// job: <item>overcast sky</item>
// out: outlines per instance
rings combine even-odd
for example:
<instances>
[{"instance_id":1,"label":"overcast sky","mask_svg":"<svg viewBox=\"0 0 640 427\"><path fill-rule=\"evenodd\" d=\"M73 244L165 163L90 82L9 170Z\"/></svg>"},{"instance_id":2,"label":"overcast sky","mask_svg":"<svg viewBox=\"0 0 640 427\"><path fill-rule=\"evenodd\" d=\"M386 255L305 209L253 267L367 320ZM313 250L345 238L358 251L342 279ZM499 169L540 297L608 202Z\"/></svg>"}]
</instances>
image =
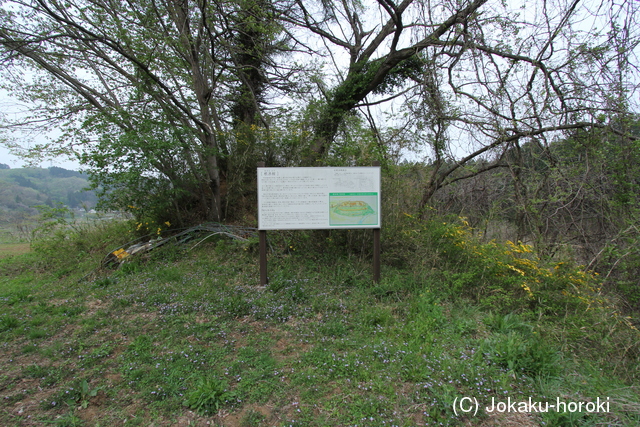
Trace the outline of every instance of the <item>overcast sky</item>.
<instances>
[{"instance_id":1,"label":"overcast sky","mask_svg":"<svg viewBox=\"0 0 640 427\"><path fill-rule=\"evenodd\" d=\"M4 90L0 89L0 115L16 115L20 109L19 103L10 97ZM22 159L12 154L9 149L0 142L0 163L9 165L12 168L20 168L25 166L26 162ZM69 160L66 156L42 162L39 166L44 168L52 166L56 166L77 171L80 167L78 162ZM46 135L29 135L36 142L46 142ZM20 142L25 148L30 138L21 138Z\"/></svg>"},{"instance_id":2,"label":"overcast sky","mask_svg":"<svg viewBox=\"0 0 640 427\"><path fill-rule=\"evenodd\" d=\"M10 153L9 150L2 146L0 146L0 163L9 165L12 169L24 167L26 162L18 157L15 156ZM42 162L39 166L45 168L53 166L64 167L62 168L73 170L78 170L80 166L79 166L78 162L69 160L64 158L59 158L49 161Z\"/></svg>"}]
</instances>

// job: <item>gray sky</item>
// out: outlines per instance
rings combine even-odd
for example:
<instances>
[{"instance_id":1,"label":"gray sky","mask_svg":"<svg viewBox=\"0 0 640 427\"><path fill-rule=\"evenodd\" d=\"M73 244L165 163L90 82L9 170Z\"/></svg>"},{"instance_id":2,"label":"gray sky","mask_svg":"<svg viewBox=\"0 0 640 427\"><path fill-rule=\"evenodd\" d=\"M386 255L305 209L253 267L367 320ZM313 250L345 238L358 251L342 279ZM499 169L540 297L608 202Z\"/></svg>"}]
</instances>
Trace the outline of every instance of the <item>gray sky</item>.
<instances>
[{"instance_id":1,"label":"gray sky","mask_svg":"<svg viewBox=\"0 0 640 427\"><path fill-rule=\"evenodd\" d=\"M0 163L9 165L12 169L24 167L26 162L18 157L11 154L8 149L0 145ZM62 168L73 170L79 170L80 166L78 162L69 160L65 158L62 157L42 162L39 166L45 168L53 166L64 167Z\"/></svg>"},{"instance_id":2,"label":"gray sky","mask_svg":"<svg viewBox=\"0 0 640 427\"><path fill-rule=\"evenodd\" d=\"M20 108L20 104L9 96L6 91L0 89L0 115L12 115L19 114ZM9 149L0 142L0 163L6 164L13 168L20 168L25 166L26 162L19 157L12 154ZM44 161L39 166L44 168L52 166L57 166L72 170L78 170L80 166L78 162L70 160L65 156L53 159ZM39 134L41 135L18 136L18 141L23 147L27 147L30 138L35 143L46 141L47 134Z\"/></svg>"}]
</instances>

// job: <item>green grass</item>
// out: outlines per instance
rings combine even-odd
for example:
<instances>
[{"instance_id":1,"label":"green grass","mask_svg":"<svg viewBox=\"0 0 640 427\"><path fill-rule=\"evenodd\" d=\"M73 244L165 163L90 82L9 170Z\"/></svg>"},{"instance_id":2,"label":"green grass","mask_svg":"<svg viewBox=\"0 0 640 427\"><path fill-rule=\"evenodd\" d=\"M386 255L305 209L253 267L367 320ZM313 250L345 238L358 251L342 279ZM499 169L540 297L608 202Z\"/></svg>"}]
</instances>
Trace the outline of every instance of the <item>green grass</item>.
<instances>
[{"instance_id":1,"label":"green grass","mask_svg":"<svg viewBox=\"0 0 640 427\"><path fill-rule=\"evenodd\" d=\"M0 258L3 258L15 255L20 255L26 253L30 251L30 243L0 243Z\"/></svg>"},{"instance_id":2,"label":"green grass","mask_svg":"<svg viewBox=\"0 0 640 427\"><path fill-rule=\"evenodd\" d=\"M486 294L453 293L445 286L470 287L465 271L475 277L478 264L501 274L495 258L475 260L460 252L441 259L440 270L384 266L380 284L370 282L370 261L333 246L322 253L312 246L289 254L276 247L269 260L271 284L259 287L257 256L252 248L223 240L200 244L193 252L184 247L160 250L117 269L90 273L105 251L74 243L43 250L50 258L43 261L28 254L0 263L0 355L1 425L51 424L56 425L149 425L290 426L321 426L514 425L617 425L636 426L640 420L636 332L606 307L579 311L562 299L569 309L559 316L556 300L547 298L538 305L496 308L498 290L511 285L514 277L488 277ZM518 414L456 413L453 402L467 395L487 406L492 399L585 401L609 397L612 403L608 414ZM79 266L72 251L79 248L88 254ZM533 289L543 300L552 291ZM503 291L505 300L516 299L516 293ZM37 261L36 268L22 268Z\"/></svg>"}]
</instances>

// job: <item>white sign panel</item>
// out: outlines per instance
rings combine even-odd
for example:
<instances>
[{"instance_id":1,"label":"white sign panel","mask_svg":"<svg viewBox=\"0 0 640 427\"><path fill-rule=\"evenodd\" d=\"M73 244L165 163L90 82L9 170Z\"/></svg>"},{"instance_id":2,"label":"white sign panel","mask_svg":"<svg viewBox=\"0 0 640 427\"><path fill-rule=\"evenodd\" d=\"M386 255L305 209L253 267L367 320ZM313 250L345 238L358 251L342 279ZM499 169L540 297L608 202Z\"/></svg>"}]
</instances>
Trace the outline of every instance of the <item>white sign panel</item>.
<instances>
[{"instance_id":1,"label":"white sign panel","mask_svg":"<svg viewBox=\"0 0 640 427\"><path fill-rule=\"evenodd\" d=\"M328 167L272 168L258 168L258 226L260 230L354 228L380 228L381 209L380 190L380 166L340 168Z\"/></svg>"}]
</instances>

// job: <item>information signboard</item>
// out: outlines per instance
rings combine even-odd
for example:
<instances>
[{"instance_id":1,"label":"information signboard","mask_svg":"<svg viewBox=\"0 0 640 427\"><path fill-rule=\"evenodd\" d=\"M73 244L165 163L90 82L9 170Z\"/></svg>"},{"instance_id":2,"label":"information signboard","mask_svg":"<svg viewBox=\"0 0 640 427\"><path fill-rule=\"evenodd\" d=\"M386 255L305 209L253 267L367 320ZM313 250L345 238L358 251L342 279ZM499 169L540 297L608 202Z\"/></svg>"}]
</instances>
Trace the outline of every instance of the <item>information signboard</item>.
<instances>
[{"instance_id":1,"label":"information signboard","mask_svg":"<svg viewBox=\"0 0 640 427\"><path fill-rule=\"evenodd\" d=\"M372 167L352 167L348 168L322 167L272 168L261 167L257 169L258 177L258 226L260 230L311 229L355 228L381 228L380 166Z\"/></svg>"}]
</instances>

